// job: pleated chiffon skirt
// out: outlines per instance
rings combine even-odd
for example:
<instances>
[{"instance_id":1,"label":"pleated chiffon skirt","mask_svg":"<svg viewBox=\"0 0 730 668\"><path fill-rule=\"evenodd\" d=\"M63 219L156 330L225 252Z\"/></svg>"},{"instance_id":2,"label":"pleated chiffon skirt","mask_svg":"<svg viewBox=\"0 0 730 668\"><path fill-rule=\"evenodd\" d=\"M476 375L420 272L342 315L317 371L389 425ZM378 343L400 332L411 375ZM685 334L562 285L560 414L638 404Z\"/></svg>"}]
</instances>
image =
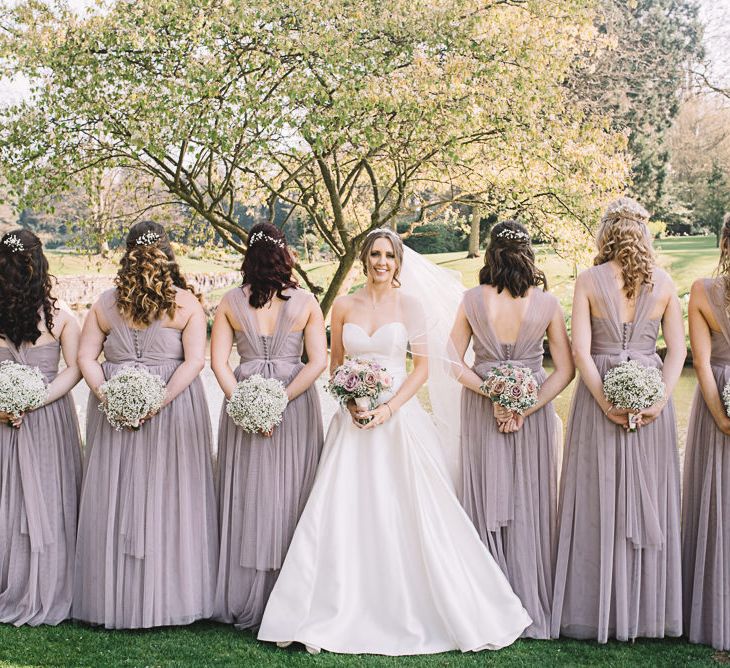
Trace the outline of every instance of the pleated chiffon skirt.
<instances>
[{"instance_id":1,"label":"pleated chiffon skirt","mask_svg":"<svg viewBox=\"0 0 730 668\"><path fill-rule=\"evenodd\" d=\"M74 619L109 628L128 629L185 624L212 616L218 552L218 538L211 455L211 434L208 407L201 380L197 378L165 408L137 431L115 431L98 409L96 397L91 396L88 409L86 468L81 500L75 575ZM147 368L168 382L180 362L171 361ZM124 365L104 362L105 376L109 378Z\"/></svg>"},{"instance_id":2,"label":"pleated chiffon skirt","mask_svg":"<svg viewBox=\"0 0 730 668\"><path fill-rule=\"evenodd\" d=\"M81 452L79 428L72 400L67 396L27 414L19 430L0 423L0 622L21 625L57 624L69 617L71 611L78 500L81 482Z\"/></svg>"}]
</instances>

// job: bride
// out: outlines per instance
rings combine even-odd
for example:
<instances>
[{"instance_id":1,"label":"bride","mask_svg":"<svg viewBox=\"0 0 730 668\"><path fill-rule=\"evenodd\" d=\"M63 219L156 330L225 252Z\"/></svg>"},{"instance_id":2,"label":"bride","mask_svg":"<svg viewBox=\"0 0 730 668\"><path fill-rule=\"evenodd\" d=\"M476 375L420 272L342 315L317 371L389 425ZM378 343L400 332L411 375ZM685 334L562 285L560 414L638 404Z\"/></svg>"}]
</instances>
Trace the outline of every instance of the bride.
<instances>
[{"instance_id":1,"label":"bride","mask_svg":"<svg viewBox=\"0 0 730 668\"><path fill-rule=\"evenodd\" d=\"M366 238L360 256L367 279L366 287L335 302L332 313L331 371L339 367L346 355L379 361L394 378L393 393L382 396L375 410L360 412L353 406L332 418L311 496L303 512L277 582L266 607L258 638L284 646L296 640L315 653L321 648L336 652L402 655L500 648L512 643L532 621L488 552L454 494L435 426L414 395L428 377L428 319L418 300L398 289L404 252L400 237L388 229L376 229ZM406 352L409 346L413 359L413 372L406 371ZM457 408L458 396L453 396L452 412Z\"/></svg>"}]
</instances>

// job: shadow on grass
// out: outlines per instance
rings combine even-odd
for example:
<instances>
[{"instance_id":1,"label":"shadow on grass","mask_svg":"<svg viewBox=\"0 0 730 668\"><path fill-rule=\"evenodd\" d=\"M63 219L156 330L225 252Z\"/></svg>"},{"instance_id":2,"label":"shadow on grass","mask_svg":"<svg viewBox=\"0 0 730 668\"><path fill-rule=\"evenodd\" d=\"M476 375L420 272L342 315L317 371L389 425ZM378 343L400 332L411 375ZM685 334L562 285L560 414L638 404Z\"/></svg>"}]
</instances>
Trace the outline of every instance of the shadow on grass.
<instances>
[{"instance_id":1,"label":"shadow on grass","mask_svg":"<svg viewBox=\"0 0 730 668\"><path fill-rule=\"evenodd\" d=\"M134 631L109 631L68 622L55 627L21 628L0 625L0 666L259 666L266 668L297 666L330 666L334 668L404 666L409 667L516 666L625 666L629 665L682 666L715 665L728 662L728 655L703 646L691 645L682 639L640 640L632 644L613 642L601 646L593 642L568 640L552 641L521 640L501 651L466 654L455 652L429 656L405 657L386 657L367 655L338 655L325 652L312 657L300 645L282 650L270 644L257 642L251 632L239 632L229 626L202 621L190 626Z\"/></svg>"}]
</instances>

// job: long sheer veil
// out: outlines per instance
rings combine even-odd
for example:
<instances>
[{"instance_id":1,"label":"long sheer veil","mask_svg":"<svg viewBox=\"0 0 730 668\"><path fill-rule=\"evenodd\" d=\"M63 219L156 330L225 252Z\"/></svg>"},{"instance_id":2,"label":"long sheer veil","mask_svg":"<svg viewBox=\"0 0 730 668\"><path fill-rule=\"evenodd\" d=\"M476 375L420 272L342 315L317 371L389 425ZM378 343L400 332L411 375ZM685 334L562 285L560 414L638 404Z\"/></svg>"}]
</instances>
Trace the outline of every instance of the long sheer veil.
<instances>
[{"instance_id":1,"label":"long sheer veil","mask_svg":"<svg viewBox=\"0 0 730 668\"><path fill-rule=\"evenodd\" d=\"M445 461L451 478L458 492L461 486L460 423L461 386L457 380L461 367L456 368L449 344L451 330L465 290L458 273L440 267L409 248L404 246L404 258L399 277L402 293L414 299L421 305L423 316L419 325L420 332L410 332L411 351L414 355L427 353L429 361L428 390L434 420L439 436ZM465 362L471 364L471 351L467 351Z\"/></svg>"}]
</instances>

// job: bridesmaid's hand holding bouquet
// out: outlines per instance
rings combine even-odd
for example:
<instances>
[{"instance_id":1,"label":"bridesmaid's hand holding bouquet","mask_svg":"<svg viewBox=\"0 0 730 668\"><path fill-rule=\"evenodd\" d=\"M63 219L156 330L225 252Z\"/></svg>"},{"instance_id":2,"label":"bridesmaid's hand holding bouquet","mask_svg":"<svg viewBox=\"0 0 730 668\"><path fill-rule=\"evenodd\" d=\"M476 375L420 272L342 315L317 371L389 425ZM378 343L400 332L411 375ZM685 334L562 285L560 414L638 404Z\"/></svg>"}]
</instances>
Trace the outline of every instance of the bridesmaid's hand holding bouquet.
<instances>
[{"instance_id":1,"label":"bridesmaid's hand holding bouquet","mask_svg":"<svg viewBox=\"0 0 730 668\"><path fill-rule=\"evenodd\" d=\"M392 376L377 362L359 359L350 359L336 369L329 382L327 388L330 393L334 395L343 406L347 406L348 402L353 401L360 410L366 411L374 408L381 393L391 388L393 383Z\"/></svg>"},{"instance_id":2,"label":"bridesmaid's hand holding bouquet","mask_svg":"<svg viewBox=\"0 0 730 668\"><path fill-rule=\"evenodd\" d=\"M98 408L106 415L108 421L116 430L127 429L137 430L145 420L158 413L164 402L166 390L166 385L161 377L152 374L145 368L125 367L99 387L99 392L103 399Z\"/></svg>"},{"instance_id":3,"label":"bridesmaid's hand holding bouquet","mask_svg":"<svg viewBox=\"0 0 730 668\"><path fill-rule=\"evenodd\" d=\"M39 369L7 360L0 363L0 414L9 425L19 429L24 414L43 405L47 396L47 387L43 376Z\"/></svg>"},{"instance_id":4,"label":"bridesmaid's hand holding bouquet","mask_svg":"<svg viewBox=\"0 0 730 668\"><path fill-rule=\"evenodd\" d=\"M483 394L489 397L494 405L495 416L500 426L500 431L505 432L516 431L522 426L524 412L536 404L538 387L532 371L526 367L517 367L510 363L504 363L492 369L485 378L480 388Z\"/></svg>"},{"instance_id":5,"label":"bridesmaid's hand holding bouquet","mask_svg":"<svg viewBox=\"0 0 730 668\"><path fill-rule=\"evenodd\" d=\"M249 433L259 433L269 437L273 432L274 427L281 423L284 411L288 403L288 397L283 382L273 378L265 378L258 374L254 374L238 383L227 403L226 411L236 425Z\"/></svg>"},{"instance_id":6,"label":"bridesmaid's hand holding bouquet","mask_svg":"<svg viewBox=\"0 0 730 668\"><path fill-rule=\"evenodd\" d=\"M605 374L603 382L603 389L606 399L616 408L629 411L628 422L628 431L635 431L637 426L641 426L641 419L640 415L643 411L652 418L657 417L648 410L657 405L656 414L662 409L661 401L665 398L666 389L660 370L654 367L644 366L634 360L626 361L611 369Z\"/></svg>"}]
</instances>

